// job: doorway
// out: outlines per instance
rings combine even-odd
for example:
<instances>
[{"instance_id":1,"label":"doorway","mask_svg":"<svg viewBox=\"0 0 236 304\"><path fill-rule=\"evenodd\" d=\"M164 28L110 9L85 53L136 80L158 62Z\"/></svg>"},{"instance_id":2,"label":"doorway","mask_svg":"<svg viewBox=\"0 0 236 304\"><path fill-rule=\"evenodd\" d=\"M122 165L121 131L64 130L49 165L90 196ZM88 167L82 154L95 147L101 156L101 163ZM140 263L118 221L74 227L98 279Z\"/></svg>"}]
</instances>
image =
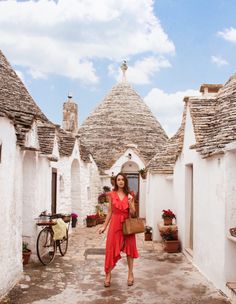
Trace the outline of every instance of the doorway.
<instances>
[{"instance_id":1,"label":"doorway","mask_svg":"<svg viewBox=\"0 0 236 304\"><path fill-rule=\"evenodd\" d=\"M53 168L52 169L52 173L51 190L51 212L52 214L56 214L57 206L57 169Z\"/></svg>"},{"instance_id":2,"label":"doorway","mask_svg":"<svg viewBox=\"0 0 236 304\"><path fill-rule=\"evenodd\" d=\"M193 198L193 190L194 192L193 185L193 164L189 164L185 166L185 204L186 216L185 214L186 219L186 223L185 232L186 230L185 237L185 244L186 250L190 251L191 252L188 252L192 254L193 248L193 203L194 205Z\"/></svg>"},{"instance_id":3,"label":"doorway","mask_svg":"<svg viewBox=\"0 0 236 304\"><path fill-rule=\"evenodd\" d=\"M139 174L138 172L139 168L137 164L135 162L131 161L127 161L127 162L123 164L121 171L122 172L126 174L130 191L133 191L135 196L135 207L137 215L139 216L139 192L140 194L139 188L140 190L139 183Z\"/></svg>"},{"instance_id":4,"label":"doorway","mask_svg":"<svg viewBox=\"0 0 236 304\"><path fill-rule=\"evenodd\" d=\"M137 215L138 217L139 215L139 174L137 173L126 173L130 190L130 191L134 192L135 198L135 207Z\"/></svg>"}]
</instances>

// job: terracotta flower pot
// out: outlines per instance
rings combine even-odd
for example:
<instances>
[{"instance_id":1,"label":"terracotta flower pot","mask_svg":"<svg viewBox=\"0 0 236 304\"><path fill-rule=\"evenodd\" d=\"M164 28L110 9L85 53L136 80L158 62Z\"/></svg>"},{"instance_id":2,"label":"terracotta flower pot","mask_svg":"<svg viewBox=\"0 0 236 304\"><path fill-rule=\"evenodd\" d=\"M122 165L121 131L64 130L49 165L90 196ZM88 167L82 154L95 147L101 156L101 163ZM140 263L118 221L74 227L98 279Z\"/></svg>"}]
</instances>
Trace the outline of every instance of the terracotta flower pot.
<instances>
[{"instance_id":1,"label":"terracotta flower pot","mask_svg":"<svg viewBox=\"0 0 236 304\"><path fill-rule=\"evenodd\" d=\"M97 222L97 219L95 218L88 218L87 217L86 222L87 227L91 227L96 226Z\"/></svg>"},{"instance_id":2,"label":"terracotta flower pot","mask_svg":"<svg viewBox=\"0 0 236 304\"><path fill-rule=\"evenodd\" d=\"M28 251L23 251L22 254L23 261L23 265L25 265L29 263L30 256L32 252L30 250Z\"/></svg>"},{"instance_id":3,"label":"terracotta flower pot","mask_svg":"<svg viewBox=\"0 0 236 304\"><path fill-rule=\"evenodd\" d=\"M145 232L144 237L145 235L145 241L152 241L152 233Z\"/></svg>"},{"instance_id":4,"label":"terracotta flower pot","mask_svg":"<svg viewBox=\"0 0 236 304\"><path fill-rule=\"evenodd\" d=\"M180 241L178 240L165 240L164 243L165 247L164 245L164 250L169 253L174 253L179 252L180 248Z\"/></svg>"}]
</instances>

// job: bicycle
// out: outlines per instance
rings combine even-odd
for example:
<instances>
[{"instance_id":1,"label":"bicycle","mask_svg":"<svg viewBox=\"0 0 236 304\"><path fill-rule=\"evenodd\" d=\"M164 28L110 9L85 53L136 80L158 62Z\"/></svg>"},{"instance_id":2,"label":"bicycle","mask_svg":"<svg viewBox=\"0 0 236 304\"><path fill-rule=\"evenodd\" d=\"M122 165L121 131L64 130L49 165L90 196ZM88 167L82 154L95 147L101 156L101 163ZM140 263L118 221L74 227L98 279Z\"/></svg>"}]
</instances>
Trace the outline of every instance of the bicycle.
<instances>
[{"instance_id":1,"label":"bicycle","mask_svg":"<svg viewBox=\"0 0 236 304\"><path fill-rule=\"evenodd\" d=\"M50 264L54 259L56 254L57 248L58 246L61 256L63 256L66 254L68 247L68 232L70 224L70 215L54 214L56 215L44 215L37 218L38 222L37 223L38 226L44 226L44 227L39 233L37 239L36 247L37 249L37 255L39 259L40 262L45 266ZM59 219L57 218L62 218L68 225L66 232L66 236L61 240L54 240L53 235L54 237L54 233L52 227L52 226L57 224L56 223L53 219Z\"/></svg>"}]
</instances>

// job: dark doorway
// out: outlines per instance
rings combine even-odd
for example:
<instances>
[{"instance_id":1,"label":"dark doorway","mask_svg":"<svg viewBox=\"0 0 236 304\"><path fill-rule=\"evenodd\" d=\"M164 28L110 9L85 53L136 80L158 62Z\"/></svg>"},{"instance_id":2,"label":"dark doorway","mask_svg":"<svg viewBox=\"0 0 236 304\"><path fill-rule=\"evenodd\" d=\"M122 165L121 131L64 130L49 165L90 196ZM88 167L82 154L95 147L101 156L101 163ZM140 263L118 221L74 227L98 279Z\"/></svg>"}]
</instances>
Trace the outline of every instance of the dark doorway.
<instances>
[{"instance_id":1,"label":"dark doorway","mask_svg":"<svg viewBox=\"0 0 236 304\"><path fill-rule=\"evenodd\" d=\"M137 173L126 173L128 180L130 191L133 191L135 195L135 206L138 217L139 215L139 174Z\"/></svg>"},{"instance_id":2,"label":"dark doorway","mask_svg":"<svg viewBox=\"0 0 236 304\"><path fill-rule=\"evenodd\" d=\"M53 168L52 169L52 174L51 191L51 213L54 214L56 213L57 207L57 169Z\"/></svg>"}]
</instances>

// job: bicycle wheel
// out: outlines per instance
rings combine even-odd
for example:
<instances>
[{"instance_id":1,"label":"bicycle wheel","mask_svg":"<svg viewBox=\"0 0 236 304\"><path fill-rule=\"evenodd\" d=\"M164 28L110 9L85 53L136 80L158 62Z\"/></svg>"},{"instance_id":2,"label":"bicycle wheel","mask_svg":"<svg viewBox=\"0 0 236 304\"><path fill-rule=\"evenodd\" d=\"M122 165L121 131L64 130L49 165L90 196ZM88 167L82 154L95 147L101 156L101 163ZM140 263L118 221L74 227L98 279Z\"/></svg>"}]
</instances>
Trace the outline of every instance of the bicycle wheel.
<instances>
[{"instance_id":1,"label":"bicycle wheel","mask_svg":"<svg viewBox=\"0 0 236 304\"><path fill-rule=\"evenodd\" d=\"M40 261L43 265L49 265L53 260L55 256L56 252L56 243L53 239L53 233L51 229L51 228L46 227L42 230L41 230L38 236L37 241L37 255Z\"/></svg>"},{"instance_id":2,"label":"bicycle wheel","mask_svg":"<svg viewBox=\"0 0 236 304\"><path fill-rule=\"evenodd\" d=\"M64 256L66 254L68 247L68 230L67 228L66 235L62 240L58 240L58 242L57 240L59 249L61 255Z\"/></svg>"}]
</instances>

